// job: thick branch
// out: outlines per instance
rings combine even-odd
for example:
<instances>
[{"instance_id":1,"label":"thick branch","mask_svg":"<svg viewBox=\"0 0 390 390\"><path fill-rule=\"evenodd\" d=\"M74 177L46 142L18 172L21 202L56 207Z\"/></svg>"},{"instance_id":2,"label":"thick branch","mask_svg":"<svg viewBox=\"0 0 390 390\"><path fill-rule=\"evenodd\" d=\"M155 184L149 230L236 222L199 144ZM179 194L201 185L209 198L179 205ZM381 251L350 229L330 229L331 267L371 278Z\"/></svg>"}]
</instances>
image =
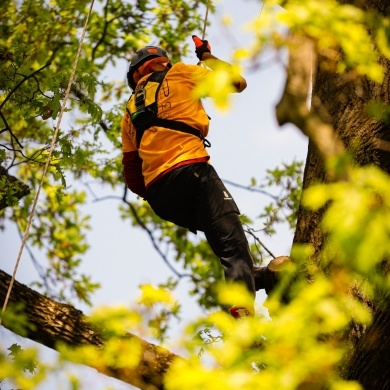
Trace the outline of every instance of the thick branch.
<instances>
[{"instance_id":1,"label":"thick branch","mask_svg":"<svg viewBox=\"0 0 390 390\"><path fill-rule=\"evenodd\" d=\"M324 121L317 113L309 109L308 104L307 105L311 83L312 69L312 64L315 57L314 42L307 38L302 36L292 36L289 54L289 63L287 69L287 77L284 92L282 97L276 108L276 115L279 125L290 123L294 124L309 138L316 148L323 160L340 155L344 153L344 147L342 142L336 134L332 126Z\"/></svg>"},{"instance_id":2,"label":"thick branch","mask_svg":"<svg viewBox=\"0 0 390 390\"><path fill-rule=\"evenodd\" d=\"M104 348L105 341L101 333L90 325L82 312L69 305L58 303L15 281L10 297L9 304L23 303L25 307L24 311L34 328L29 330L26 337L55 350L59 342L72 346L92 345L98 348ZM141 359L137 367L133 368L102 367L100 361L90 361L88 365L107 375L145 390L163 389L163 378L174 359L178 356L162 348L149 343L132 334L125 334L124 339L132 338L138 340L142 348ZM11 278L8 274L0 270L0 303L2 307Z\"/></svg>"}]
</instances>

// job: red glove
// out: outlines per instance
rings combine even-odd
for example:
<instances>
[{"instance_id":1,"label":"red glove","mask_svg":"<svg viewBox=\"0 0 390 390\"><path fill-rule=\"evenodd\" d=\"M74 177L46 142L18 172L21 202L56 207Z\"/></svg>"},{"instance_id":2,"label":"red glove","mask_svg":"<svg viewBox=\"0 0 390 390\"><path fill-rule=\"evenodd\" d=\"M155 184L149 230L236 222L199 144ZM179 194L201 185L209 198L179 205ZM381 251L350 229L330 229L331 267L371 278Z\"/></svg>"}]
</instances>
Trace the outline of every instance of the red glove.
<instances>
[{"instance_id":1,"label":"red glove","mask_svg":"<svg viewBox=\"0 0 390 390\"><path fill-rule=\"evenodd\" d=\"M192 38L195 44L195 48L196 46L195 52L199 60L202 60L202 57L205 52L211 53L211 47L207 40L203 40L198 37L199 36L193 35L192 34Z\"/></svg>"}]
</instances>

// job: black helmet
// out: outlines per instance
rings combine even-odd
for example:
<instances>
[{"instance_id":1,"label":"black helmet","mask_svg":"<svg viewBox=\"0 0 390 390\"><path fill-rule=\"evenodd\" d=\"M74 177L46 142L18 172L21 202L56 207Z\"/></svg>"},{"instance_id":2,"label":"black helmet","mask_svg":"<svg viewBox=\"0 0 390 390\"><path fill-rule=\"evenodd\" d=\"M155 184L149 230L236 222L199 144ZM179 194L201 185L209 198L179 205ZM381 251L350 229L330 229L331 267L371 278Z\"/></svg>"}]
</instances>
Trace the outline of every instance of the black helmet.
<instances>
[{"instance_id":1,"label":"black helmet","mask_svg":"<svg viewBox=\"0 0 390 390\"><path fill-rule=\"evenodd\" d=\"M128 85L134 90L136 86L136 84L133 79L133 74L135 70L145 62L150 59L157 57L166 57L170 65L172 65L168 56L167 52L159 47L155 46L146 46L135 53L130 62L129 70L127 74Z\"/></svg>"}]
</instances>

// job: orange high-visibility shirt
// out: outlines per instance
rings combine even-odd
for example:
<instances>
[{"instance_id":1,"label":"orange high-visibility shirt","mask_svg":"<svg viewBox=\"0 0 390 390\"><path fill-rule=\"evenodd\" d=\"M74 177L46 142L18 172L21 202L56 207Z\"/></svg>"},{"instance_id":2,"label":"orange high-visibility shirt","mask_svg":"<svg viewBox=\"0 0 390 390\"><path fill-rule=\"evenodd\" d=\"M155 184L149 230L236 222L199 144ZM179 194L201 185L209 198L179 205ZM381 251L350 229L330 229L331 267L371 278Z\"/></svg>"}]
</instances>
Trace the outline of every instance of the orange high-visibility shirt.
<instances>
[{"instance_id":1,"label":"orange high-visibility shirt","mask_svg":"<svg viewBox=\"0 0 390 390\"><path fill-rule=\"evenodd\" d=\"M122 145L124 156L124 167L127 184L132 189L130 181L136 179L137 173L128 171L135 168L141 170L144 181L146 187L157 178L174 167L182 165L187 161L209 161L209 155L204 146L203 142L199 137L183 132L156 126L151 127L145 131L139 148L137 148L136 137L136 131L127 112L122 117ZM163 81L157 97L158 109L158 117L182 122L199 130L205 138L208 133L209 119L202 105L201 101L192 95L196 85L211 71L200 66L177 63L168 72ZM137 159L137 164L128 161ZM138 82L143 82L147 75ZM133 192L143 195L138 191Z\"/></svg>"}]
</instances>

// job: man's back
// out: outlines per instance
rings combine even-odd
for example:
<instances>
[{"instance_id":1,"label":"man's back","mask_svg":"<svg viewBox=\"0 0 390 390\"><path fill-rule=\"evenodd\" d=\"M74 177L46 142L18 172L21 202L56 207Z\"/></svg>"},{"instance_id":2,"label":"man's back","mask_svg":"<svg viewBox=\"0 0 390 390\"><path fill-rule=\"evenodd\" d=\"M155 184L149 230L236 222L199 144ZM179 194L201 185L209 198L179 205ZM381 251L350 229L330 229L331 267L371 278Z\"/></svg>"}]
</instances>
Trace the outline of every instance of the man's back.
<instances>
[{"instance_id":1,"label":"man's back","mask_svg":"<svg viewBox=\"0 0 390 390\"><path fill-rule=\"evenodd\" d=\"M194 97L194 90L198 82L204 78L209 71L199 66L177 63L167 72L159 90L157 98L157 117L180 122L199 130L204 137L208 134L209 119L200 100ZM139 155L142 160L142 172L146 186L157 178L160 174L185 161L192 160L208 160L209 156L203 145L203 141L197 136L163 127L153 126L144 132L141 145L138 150ZM124 143L129 146L129 151L137 148L135 131L128 114L124 126ZM149 75L139 80L138 85L142 85Z\"/></svg>"}]
</instances>

